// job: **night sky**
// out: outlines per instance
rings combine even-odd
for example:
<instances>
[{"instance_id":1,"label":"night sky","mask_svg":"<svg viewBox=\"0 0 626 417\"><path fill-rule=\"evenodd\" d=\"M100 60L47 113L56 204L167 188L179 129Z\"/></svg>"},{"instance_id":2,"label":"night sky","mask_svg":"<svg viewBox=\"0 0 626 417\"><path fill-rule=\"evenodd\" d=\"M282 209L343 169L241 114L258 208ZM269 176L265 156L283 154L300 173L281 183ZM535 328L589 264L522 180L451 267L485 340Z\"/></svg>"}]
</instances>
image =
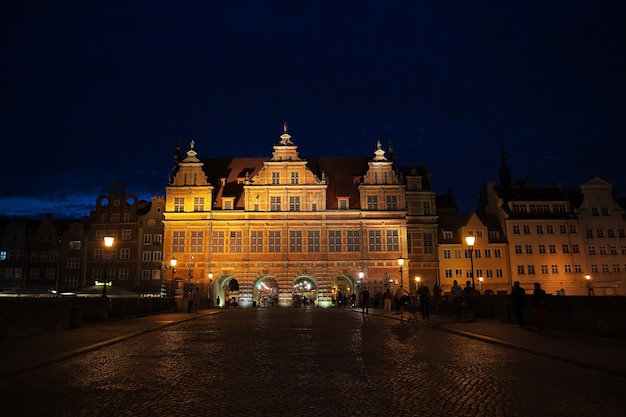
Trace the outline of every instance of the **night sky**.
<instances>
[{"instance_id":1,"label":"night sky","mask_svg":"<svg viewBox=\"0 0 626 417\"><path fill-rule=\"evenodd\" d=\"M398 162L404 166L428 164L438 195L452 188L463 213L474 209L481 182L497 181L501 147L505 151L514 179L530 177L537 186L549 184L577 187L597 175L613 184L619 197L626 196L626 1L293 1L113 1L51 1L8 0L0 3L2 113L0 117L2 144L0 215L35 215L50 211L57 217L88 215L99 195L108 193L111 183L119 179L127 184L127 191L145 199L164 193L179 137L185 151L193 138L199 157L270 156L286 121L301 156L372 156L379 138L385 147L391 137Z\"/></svg>"}]
</instances>

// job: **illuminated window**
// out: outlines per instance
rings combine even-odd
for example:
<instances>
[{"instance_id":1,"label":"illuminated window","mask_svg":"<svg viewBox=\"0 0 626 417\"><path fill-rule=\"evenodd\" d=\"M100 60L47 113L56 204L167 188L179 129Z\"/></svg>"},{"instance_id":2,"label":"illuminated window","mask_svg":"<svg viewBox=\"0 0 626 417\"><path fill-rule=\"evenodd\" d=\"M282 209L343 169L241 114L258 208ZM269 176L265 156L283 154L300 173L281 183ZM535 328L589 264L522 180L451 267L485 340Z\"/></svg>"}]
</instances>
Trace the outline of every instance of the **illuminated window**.
<instances>
[{"instance_id":1,"label":"illuminated window","mask_svg":"<svg viewBox=\"0 0 626 417\"><path fill-rule=\"evenodd\" d=\"M342 234L340 230L329 230L329 252L341 252L342 250Z\"/></svg>"},{"instance_id":2,"label":"illuminated window","mask_svg":"<svg viewBox=\"0 0 626 417\"><path fill-rule=\"evenodd\" d=\"M367 197L367 209L370 210L378 210L378 196L372 195L368 196Z\"/></svg>"},{"instance_id":3,"label":"illuminated window","mask_svg":"<svg viewBox=\"0 0 626 417\"><path fill-rule=\"evenodd\" d=\"M263 231L251 231L251 238L250 251L253 253L262 253L263 251Z\"/></svg>"},{"instance_id":4,"label":"illuminated window","mask_svg":"<svg viewBox=\"0 0 626 417\"><path fill-rule=\"evenodd\" d=\"M289 199L289 211L293 211L292 212L296 211L300 211L300 197L298 196L290 196Z\"/></svg>"},{"instance_id":5,"label":"illuminated window","mask_svg":"<svg viewBox=\"0 0 626 417\"><path fill-rule=\"evenodd\" d=\"M194 212L200 212L204 211L204 205L205 201L204 197L194 197Z\"/></svg>"},{"instance_id":6,"label":"illuminated window","mask_svg":"<svg viewBox=\"0 0 626 417\"><path fill-rule=\"evenodd\" d=\"M174 231L173 233L172 248L172 252L177 253L183 253L184 251L185 237L185 232L183 231Z\"/></svg>"},{"instance_id":7,"label":"illuminated window","mask_svg":"<svg viewBox=\"0 0 626 417\"><path fill-rule=\"evenodd\" d=\"M184 212L184 198L182 197L175 197L174 200L174 212Z\"/></svg>"},{"instance_id":8,"label":"illuminated window","mask_svg":"<svg viewBox=\"0 0 626 417\"><path fill-rule=\"evenodd\" d=\"M281 211L281 197L279 196L271 196L270 199L270 211L274 211L276 212Z\"/></svg>"},{"instance_id":9,"label":"illuminated window","mask_svg":"<svg viewBox=\"0 0 626 417\"><path fill-rule=\"evenodd\" d=\"M240 231L231 231L230 234L229 251L232 253L237 253L242 252L242 232Z\"/></svg>"},{"instance_id":10,"label":"illuminated window","mask_svg":"<svg viewBox=\"0 0 626 417\"><path fill-rule=\"evenodd\" d=\"M280 184L280 173L278 172L272 172L271 175L272 179L271 182L273 185L277 185Z\"/></svg>"}]
</instances>

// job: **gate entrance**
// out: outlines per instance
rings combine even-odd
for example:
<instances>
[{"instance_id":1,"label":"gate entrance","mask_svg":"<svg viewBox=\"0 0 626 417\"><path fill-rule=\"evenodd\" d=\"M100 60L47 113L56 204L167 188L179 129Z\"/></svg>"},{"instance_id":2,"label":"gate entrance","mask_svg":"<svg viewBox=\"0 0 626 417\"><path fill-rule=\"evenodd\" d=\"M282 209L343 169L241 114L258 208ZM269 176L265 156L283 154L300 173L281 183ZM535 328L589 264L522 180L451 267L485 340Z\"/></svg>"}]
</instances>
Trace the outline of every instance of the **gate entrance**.
<instances>
[{"instance_id":1,"label":"gate entrance","mask_svg":"<svg viewBox=\"0 0 626 417\"><path fill-rule=\"evenodd\" d=\"M300 276L295 279L293 284L292 299L293 305L298 307L305 306L317 306L318 300L318 291L317 284L314 279L309 276Z\"/></svg>"}]
</instances>

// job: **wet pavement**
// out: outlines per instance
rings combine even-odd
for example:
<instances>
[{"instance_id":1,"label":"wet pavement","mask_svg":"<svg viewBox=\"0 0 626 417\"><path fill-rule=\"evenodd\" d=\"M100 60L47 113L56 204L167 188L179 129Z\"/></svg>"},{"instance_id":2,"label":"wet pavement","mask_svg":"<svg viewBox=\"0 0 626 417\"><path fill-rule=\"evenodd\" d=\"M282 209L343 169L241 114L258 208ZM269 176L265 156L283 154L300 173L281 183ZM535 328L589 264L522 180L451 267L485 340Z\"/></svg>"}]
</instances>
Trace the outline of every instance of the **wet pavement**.
<instances>
[{"instance_id":1,"label":"wet pavement","mask_svg":"<svg viewBox=\"0 0 626 417\"><path fill-rule=\"evenodd\" d=\"M459 323L448 316L433 316L428 320L407 321L407 317L372 309L365 316L357 309L274 308L260 309L203 310L199 314L171 313L110 322L86 324L79 328L0 342L0 390L4 396L5 410L21 411L15 415L207 415L264 416L353 415L358 416L401 415L586 416L621 416L626 397L625 382L626 375L625 342L550 331L525 330L493 319ZM23 394L31 400L27 405L19 405Z\"/></svg>"}]
</instances>

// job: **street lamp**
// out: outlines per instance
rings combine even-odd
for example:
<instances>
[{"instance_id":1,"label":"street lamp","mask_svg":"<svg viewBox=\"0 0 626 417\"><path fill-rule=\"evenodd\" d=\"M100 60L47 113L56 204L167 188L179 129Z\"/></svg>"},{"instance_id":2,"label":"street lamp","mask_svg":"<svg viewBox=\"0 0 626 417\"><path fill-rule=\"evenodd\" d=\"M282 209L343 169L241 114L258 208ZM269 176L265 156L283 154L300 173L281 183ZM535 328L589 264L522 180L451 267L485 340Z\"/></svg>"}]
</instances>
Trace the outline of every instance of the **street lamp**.
<instances>
[{"instance_id":1,"label":"street lamp","mask_svg":"<svg viewBox=\"0 0 626 417\"><path fill-rule=\"evenodd\" d=\"M404 258L398 258L397 262L400 267L399 269L400 275L400 287L403 287L403 272Z\"/></svg>"},{"instance_id":2,"label":"street lamp","mask_svg":"<svg viewBox=\"0 0 626 417\"><path fill-rule=\"evenodd\" d=\"M592 296L594 291L591 285L591 276L592 275L588 274L584 276L587 281L586 285L587 287L589 297L590 296Z\"/></svg>"},{"instance_id":3,"label":"street lamp","mask_svg":"<svg viewBox=\"0 0 626 417\"><path fill-rule=\"evenodd\" d=\"M106 236L108 237L104 237L104 244L107 249L106 248L107 253L105 259L104 282L102 293L102 297L106 298L107 296L108 273L108 260L110 256L110 249L112 246L114 242L115 238L114 237Z\"/></svg>"},{"instance_id":4,"label":"street lamp","mask_svg":"<svg viewBox=\"0 0 626 417\"><path fill-rule=\"evenodd\" d=\"M209 283L208 295L209 303L209 308L211 308L212 304L212 283L213 273L211 272L208 273Z\"/></svg>"},{"instance_id":5,"label":"street lamp","mask_svg":"<svg viewBox=\"0 0 626 417\"><path fill-rule=\"evenodd\" d=\"M472 284L472 288L475 289L474 273L473 256L473 249L475 242L475 237L470 235L465 237L466 242L469 247L471 264L471 272Z\"/></svg>"},{"instance_id":6,"label":"street lamp","mask_svg":"<svg viewBox=\"0 0 626 417\"><path fill-rule=\"evenodd\" d=\"M415 276L414 281L415 279L416 285L416 294L418 293L420 285L421 279L421 277L419 276Z\"/></svg>"},{"instance_id":7,"label":"street lamp","mask_svg":"<svg viewBox=\"0 0 626 417\"><path fill-rule=\"evenodd\" d=\"M482 288L483 278L481 275L479 278L479 290L482 295Z\"/></svg>"},{"instance_id":8,"label":"street lamp","mask_svg":"<svg viewBox=\"0 0 626 417\"><path fill-rule=\"evenodd\" d=\"M172 257L170 261L170 265L172 270L172 297L175 297L174 277L175 269L174 269L177 264L177 259L173 257Z\"/></svg>"}]
</instances>

